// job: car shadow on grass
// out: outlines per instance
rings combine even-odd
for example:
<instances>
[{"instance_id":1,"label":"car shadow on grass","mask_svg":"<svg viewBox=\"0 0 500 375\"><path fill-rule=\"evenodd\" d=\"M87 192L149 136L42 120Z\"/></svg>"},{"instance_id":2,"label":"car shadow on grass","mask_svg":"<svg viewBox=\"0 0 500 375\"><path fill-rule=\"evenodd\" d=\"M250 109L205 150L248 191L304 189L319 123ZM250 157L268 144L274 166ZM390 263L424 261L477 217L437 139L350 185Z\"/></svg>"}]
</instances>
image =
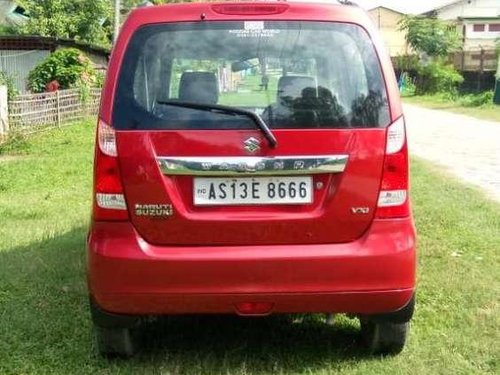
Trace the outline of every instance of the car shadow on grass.
<instances>
[{"instance_id":1,"label":"car shadow on grass","mask_svg":"<svg viewBox=\"0 0 500 375\"><path fill-rule=\"evenodd\" d=\"M358 326L356 321L341 317L336 325L327 325L319 315L306 315L302 321L293 316L272 316L264 318L242 318L234 316L181 316L157 319L141 326L139 339L143 347L136 357L129 359L103 359L97 353L93 338L89 312L85 278L85 227L79 227L68 232L36 243L0 252L0 331L4 336L0 343L0 373L37 373L41 367L52 373L106 373L112 369L112 373L150 373L161 372L182 374L300 372L327 369L334 363L356 362L368 355L358 344Z\"/></svg>"}]
</instances>

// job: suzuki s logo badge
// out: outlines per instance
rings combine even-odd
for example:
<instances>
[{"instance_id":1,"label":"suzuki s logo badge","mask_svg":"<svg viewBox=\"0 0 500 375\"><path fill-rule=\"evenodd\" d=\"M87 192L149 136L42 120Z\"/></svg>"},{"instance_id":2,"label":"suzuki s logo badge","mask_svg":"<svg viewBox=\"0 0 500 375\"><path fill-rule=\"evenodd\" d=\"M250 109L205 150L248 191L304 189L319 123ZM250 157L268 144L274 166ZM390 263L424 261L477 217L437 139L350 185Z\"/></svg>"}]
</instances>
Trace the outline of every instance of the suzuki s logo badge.
<instances>
[{"instance_id":1,"label":"suzuki s logo badge","mask_svg":"<svg viewBox=\"0 0 500 375\"><path fill-rule=\"evenodd\" d=\"M371 210L367 207L352 207L351 210L352 213L356 215L365 215L369 213L370 211Z\"/></svg>"},{"instance_id":2,"label":"suzuki s logo badge","mask_svg":"<svg viewBox=\"0 0 500 375\"><path fill-rule=\"evenodd\" d=\"M260 141L252 136L244 141L244 149L251 153L254 153L260 149Z\"/></svg>"}]
</instances>

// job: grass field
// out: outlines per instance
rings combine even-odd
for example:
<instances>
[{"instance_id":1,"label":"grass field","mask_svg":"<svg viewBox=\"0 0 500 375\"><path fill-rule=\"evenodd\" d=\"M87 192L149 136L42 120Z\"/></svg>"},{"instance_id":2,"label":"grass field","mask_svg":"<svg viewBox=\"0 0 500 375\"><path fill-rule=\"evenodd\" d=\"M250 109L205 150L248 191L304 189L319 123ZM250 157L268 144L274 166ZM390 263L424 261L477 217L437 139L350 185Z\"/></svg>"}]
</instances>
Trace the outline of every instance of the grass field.
<instances>
[{"instance_id":1,"label":"grass field","mask_svg":"<svg viewBox=\"0 0 500 375\"><path fill-rule=\"evenodd\" d=\"M0 374L228 374L232 375L257 374L498 374L500 355L500 206L489 201L474 189L462 186L437 169L419 160L412 160L413 205L419 234L419 284L416 313L408 346L400 356L387 358L369 357L355 345L357 323L342 317L336 326L326 326L318 315L294 324L284 319L177 318L151 325L145 351L130 361L102 359L96 354L87 307L84 242L90 209L93 131L93 124L86 123L61 130L52 131L32 139L22 155L0 159Z\"/></svg>"},{"instance_id":2,"label":"grass field","mask_svg":"<svg viewBox=\"0 0 500 375\"><path fill-rule=\"evenodd\" d=\"M477 107L465 107L457 101L448 100L438 96L416 96L412 97L407 97L403 98L404 102L423 106L432 109L440 109L460 114L467 115L480 119L500 122L500 106L493 103Z\"/></svg>"}]
</instances>

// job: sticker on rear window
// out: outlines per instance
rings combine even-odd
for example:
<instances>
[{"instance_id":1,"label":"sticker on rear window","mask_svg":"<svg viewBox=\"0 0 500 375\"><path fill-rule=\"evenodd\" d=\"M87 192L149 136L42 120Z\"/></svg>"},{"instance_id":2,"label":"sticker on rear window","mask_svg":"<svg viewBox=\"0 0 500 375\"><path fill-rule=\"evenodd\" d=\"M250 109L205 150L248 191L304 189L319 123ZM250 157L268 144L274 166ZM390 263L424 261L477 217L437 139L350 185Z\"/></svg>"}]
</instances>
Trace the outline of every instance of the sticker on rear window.
<instances>
[{"instance_id":1,"label":"sticker on rear window","mask_svg":"<svg viewBox=\"0 0 500 375\"><path fill-rule=\"evenodd\" d=\"M265 29L264 22L262 21L244 21L244 29L228 30L230 34L232 34L238 37L244 38L255 37L272 37L280 33L280 29Z\"/></svg>"},{"instance_id":2,"label":"sticker on rear window","mask_svg":"<svg viewBox=\"0 0 500 375\"><path fill-rule=\"evenodd\" d=\"M245 21L244 24L244 29L247 30L263 30L264 28L264 22L262 21Z\"/></svg>"}]
</instances>

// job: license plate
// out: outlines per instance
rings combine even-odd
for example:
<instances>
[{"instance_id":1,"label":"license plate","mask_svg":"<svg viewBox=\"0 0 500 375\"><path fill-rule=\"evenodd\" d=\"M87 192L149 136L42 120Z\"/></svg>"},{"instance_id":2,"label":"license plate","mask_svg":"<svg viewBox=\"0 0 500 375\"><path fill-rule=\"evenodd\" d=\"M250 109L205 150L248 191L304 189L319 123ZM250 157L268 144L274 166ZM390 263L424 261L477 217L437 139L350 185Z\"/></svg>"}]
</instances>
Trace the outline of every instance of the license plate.
<instances>
[{"instance_id":1,"label":"license plate","mask_svg":"<svg viewBox=\"0 0 500 375\"><path fill-rule=\"evenodd\" d=\"M194 179L194 205L257 205L280 204L307 204L312 203L312 176L302 176L300 177L265 177L243 178L204 178L200 177Z\"/></svg>"}]
</instances>

